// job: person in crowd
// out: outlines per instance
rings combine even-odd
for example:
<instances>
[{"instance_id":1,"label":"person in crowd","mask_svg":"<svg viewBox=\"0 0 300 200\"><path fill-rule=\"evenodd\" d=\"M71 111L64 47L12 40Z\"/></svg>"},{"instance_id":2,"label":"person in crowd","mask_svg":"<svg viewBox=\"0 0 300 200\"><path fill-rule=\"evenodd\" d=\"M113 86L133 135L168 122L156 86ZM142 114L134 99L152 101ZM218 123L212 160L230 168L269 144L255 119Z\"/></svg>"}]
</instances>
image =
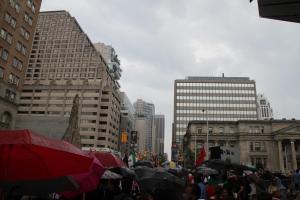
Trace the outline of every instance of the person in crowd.
<instances>
[{"instance_id":1,"label":"person in crowd","mask_svg":"<svg viewBox=\"0 0 300 200\"><path fill-rule=\"evenodd\" d=\"M192 184L187 186L183 195L183 200L196 200L198 199L197 196L199 192L199 189L197 185L196 184Z\"/></svg>"},{"instance_id":2,"label":"person in crowd","mask_svg":"<svg viewBox=\"0 0 300 200\"><path fill-rule=\"evenodd\" d=\"M272 198L276 199L280 199L280 187L279 189L278 184L276 178L277 177L273 177L273 178L270 185L269 186L267 190L268 193L272 195Z\"/></svg>"}]
</instances>

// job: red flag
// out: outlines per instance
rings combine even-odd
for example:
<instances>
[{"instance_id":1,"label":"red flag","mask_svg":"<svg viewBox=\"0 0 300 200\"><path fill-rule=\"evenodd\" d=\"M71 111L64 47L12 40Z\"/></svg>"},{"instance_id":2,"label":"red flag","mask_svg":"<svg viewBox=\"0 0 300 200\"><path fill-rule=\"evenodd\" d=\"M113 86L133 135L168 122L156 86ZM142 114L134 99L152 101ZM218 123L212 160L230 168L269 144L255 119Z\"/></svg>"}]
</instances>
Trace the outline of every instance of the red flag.
<instances>
[{"instance_id":1,"label":"red flag","mask_svg":"<svg viewBox=\"0 0 300 200\"><path fill-rule=\"evenodd\" d=\"M196 167L200 166L204 161L205 157L206 157L206 153L204 147L204 145L198 155L198 157L196 161Z\"/></svg>"}]
</instances>

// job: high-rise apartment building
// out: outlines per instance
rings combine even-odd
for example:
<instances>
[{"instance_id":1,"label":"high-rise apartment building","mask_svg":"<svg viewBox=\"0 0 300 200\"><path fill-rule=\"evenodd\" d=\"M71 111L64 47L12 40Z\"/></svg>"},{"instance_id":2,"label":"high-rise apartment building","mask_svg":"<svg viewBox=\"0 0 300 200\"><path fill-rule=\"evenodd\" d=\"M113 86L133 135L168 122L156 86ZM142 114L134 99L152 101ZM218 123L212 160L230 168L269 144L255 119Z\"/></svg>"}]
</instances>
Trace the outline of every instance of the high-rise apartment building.
<instances>
[{"instance_id":1,"label":"high-rise apartment building","mask_svg":"<svg viewBox=\"0 0 300 200\"><path fill-rule=\"evenodd\" d=\"M174 91L174 112L173 135L173 143L182 144L183 135L187 132L185 131L190 120L208 120L225 121L248 120L256 120L258 117L256 99L256 88L255 81L245 77L226 77L188 77L185 79L181 79L175 80Z\"/></svg>"},{"instance_id":2,"label":"high-rise apartment building","mask_svg":"<svg viewBox=\"0 0 300 200\"><path fill-rule=\"evenodd\" d=\"M72 101L77 93L79 96L79 124L82 146L85 148L107 148L113 150L118 150L118 145L121 101L119 90L115 80L111 76L107 65L103 57L96 49L88 37L83 31L74 17L65 11L50 11L40 13L26 76L25 82L20 101L20 106L18 112L18 128L29 128L60 138L63 134L66 128L72 105Z\"/></svg>"},{"instance_id":3,"label":"high-rise apartment building","mask_svg":"<svg viewBox=\"0 0 300 200\"><path fill-rule=\"evenodd\" d=\"M142 120L143 117L146 123L145 128L146 129L145 132L146 136L145 137L145 143L146 141L145 147L147 151L152 151L152 136L154 125L154 119L155 109L154 104L143 101L145 100L139 99L132 105L134 105L135 111L135 118L141 120ZM139 134L139 138L143 137L139 131L138 136Z\"/></svg>"},{"instance_id":4,"label":"high-rise apartment building","mask_svg":"<svg viewBox=\"0 0 300 200\"><path fill-rule=\"evenodd\" d=\"M157 155L163 155L164 151L164 144L165 126L165 116L163 115L155 115L154 118L154 136L152 137L153 141L152 139L153 152Z\"/></svg>"},{"instance_id":5,"label":"high-rise apartment building","mask_svg":"<svg viewBox=\"0 0 300 200\"><path fill-rule=\"evenodd\" d=\"M262 120L263 119L269 119L273 118L273 109L272 109L268 100L264 95L260 94L258 94L257 97L258 113L258 118Z\"/></svg>"},{"instance_id":6,"label":"high-rise apartment building","mask_svg":"<svg viewBox=\"0 0 300 200\"><path fill-rule=\"evenodd\" d=\"M39 11L41 3L41 0L24 0L20 1L14 0L1 0L0 7L0 129L11 129L15 127L16 115L21 91L31 49L33 37L35 30Z\"/></svg>"}]
</instances>

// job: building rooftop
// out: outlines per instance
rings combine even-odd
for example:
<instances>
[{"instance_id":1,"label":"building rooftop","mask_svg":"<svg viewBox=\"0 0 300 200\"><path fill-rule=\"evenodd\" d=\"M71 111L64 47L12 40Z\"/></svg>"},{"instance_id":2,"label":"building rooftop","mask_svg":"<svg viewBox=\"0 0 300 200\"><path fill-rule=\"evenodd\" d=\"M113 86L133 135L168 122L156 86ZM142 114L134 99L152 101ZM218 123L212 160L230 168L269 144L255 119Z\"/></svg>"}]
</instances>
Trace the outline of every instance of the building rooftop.
<instances>
[{"instance_id":1,"label":"building rooftop","mask_svg":"<svg viewBox=\"0 0 300 200\"><path fill-rule=\"evenodd\" d=\"M177 79L176 81L182 82L187 81L200 81L205 82L203 81L212 82L254 82L254 80L250 80L250 78L248 77L227 77L221 76L223 77L218 77L210 76L212 77L204 76L189 76L184 79Z\"/></svg>"}]
</instances>

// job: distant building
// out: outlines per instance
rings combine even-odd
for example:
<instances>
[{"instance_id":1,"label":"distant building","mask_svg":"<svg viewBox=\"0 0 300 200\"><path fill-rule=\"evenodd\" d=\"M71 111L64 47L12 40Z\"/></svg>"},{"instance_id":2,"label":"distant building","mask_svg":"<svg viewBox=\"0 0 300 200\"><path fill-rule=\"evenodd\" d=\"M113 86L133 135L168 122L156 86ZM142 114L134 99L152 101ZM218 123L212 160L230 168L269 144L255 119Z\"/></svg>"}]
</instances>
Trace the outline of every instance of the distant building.
<instances>
[{"instance_id":1,"label":"distant building","mask_svg":"<svg viewBox=\"0 0 300 200\"><path fill-rule=\"evenodd\" d=\"M0 129L14 129L15 127L16 118L20 97L20 93L22 88L30 54L39 11L40 10L41 0L29 0L25 1L9 0L1 0L0 7L0 81Z\"/></svg>"},{"instance_id":2,"label":"distant building","mask_svg":"<svg viewBox=\"0 0 300 200\"><path fill-rule=\"evenodd\" d=\"M138 115L135 119L135 129L137 132L137 148L138 152L142 153L146 151L147 151L146 143L147 135L147 118L145 117L138 117Z\"/></svg>"},{"instance_id":3,"label":"distant building","mask_svg":"<svg viewBox=\"0 0 300 200\"><path fill-rule=\"evenodd\" d=\"M132 105L134 105L135 111L135 116L136 122L139 121L144 121L145 123L145 129L144 131L140 130L140 131L136 128L137 131L139 131L138 136L139 134L139 138L143 138L145 137L145 150L149 151L150 153L152 150L152 138L154 127L154 121L155 109L154 104L146 102L141 99L139 99ZM143 136L142 133L145 133L145 136Z\"/></svg>"},{"instance_id":4,"label":"distant building","mask_svg":"<svg viewBox=\"0 0 300 200\"><path fill-rule=\"evenodd\" d=\"M121 99L118 84L111 75L106 62L101 54L97 51L87 35L85 34L75 18L65 11L49 11L39 13L38 22L23 89L20 100L20 105L18 112L17 128L28 128L60 139L66 129L72 106L73 98L77 93L79 96L79 125L82 147L86 149L96 148L109 149L114 151L118 150L120 119Z\"/></svg>"},{"instance_id":5,"label":"distant building","mask_svg":"<svg viewBox=\"0 0 300 200\"><path fill-rule=\"evenodd\" d=\"M175 80L174 89L174 111L172 143L173 148L172 151L175 152L175 147L179 150L181 147L184 134L185 134L188 123L192 120L225 121L250 120L258 120L256 97L256 86L255 81L247 77L223 77L188 77L185 79L179 79ZM175 155L173 152L172 159L174 160Z\"/></svg>"},{"instance_id":6,"label":"distant building","mask_svg":"<svg viewBox=\"0 0 300 200\"><path fill-rule=\"evenodd\" d=\"M260 94L258 94L257 97L258 113L258 118L262 120L266 119L270 119L273 118L273 109L272 109L268 100L264 95Z\"/></svg>"},{"instance_id":7,"label":"distant building","mask_svg":"<svg viewBox=\"0 0 300 200\"><path fill-rule=\"evenodd\" d=\"M122 70L121 71L120 64L120 60L119 60L114 48L113 47L109 45L105 45L104 43L95 43L94 45L97 50L101 53L107 63L109 67L109 71L111 75L115 80L119 80L120 79Z\"/></svg>"},{"instance_id":8,"label":"distant building","mask_svg":"<svg viewBox=\"0 0 300 200\"><path fill-rule=\"evenodd\" d=\"M300 120L284 120L249 120L227 121L209 121L208 130L207 130L206 121L191 121L188 125L187 133L191 138L189 146L194 153L195 149L196 145L198 150L203 144L206 148L206 136L208 131L209 133L208 147L219 146L224 147L224 149L234 149L234 160L238 160L242 164L254 166L260 165L269 170L274 171L290 172L300 167ZM195 144L195 138L197 141Z\"/></svg>"},{"instance_id":9,"label":"distant building","mask_svg":"<svg viewBox=\"0 0 300 200\"><path fill-rule=\"evenodd\" d=\"M132 131L136 130L135 129L135 123L134 112L135 114L134 108L132 104L127 96L125 92L121 92L121 113L120 132L120 136L119 143L121 152L123 153L127 152L130 153L132 141L131 140ZM122 134L126 134L127 136L127 142L124 144L122 144L121 138Z\"/></svg>"},{"instance_id":10,"label":"distant building","mask_svg":"<svg viewBox=\"0 0 300 200\"><path fill-rule=\"evenodd\" d=\"M152 142L153 152L157 155L163 155L164 151L164 145L165 127L165 116L163 115L155 115L154 118L154 137L152 137Z\"/></svg>"}]
</instances>

